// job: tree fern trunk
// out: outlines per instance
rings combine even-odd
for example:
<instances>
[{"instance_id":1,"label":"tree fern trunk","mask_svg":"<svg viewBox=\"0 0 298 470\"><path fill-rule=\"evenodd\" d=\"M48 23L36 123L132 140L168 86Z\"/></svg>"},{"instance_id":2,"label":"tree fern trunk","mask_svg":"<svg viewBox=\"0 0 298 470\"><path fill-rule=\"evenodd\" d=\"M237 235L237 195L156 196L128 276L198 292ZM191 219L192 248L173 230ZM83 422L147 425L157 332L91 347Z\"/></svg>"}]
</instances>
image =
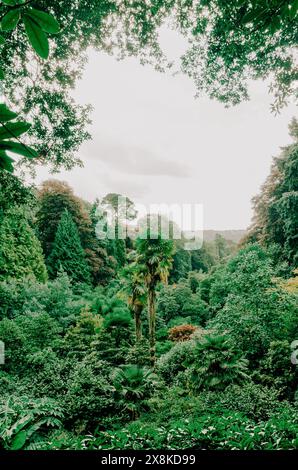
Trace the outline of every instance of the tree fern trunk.
<instances>
[{"instance_id":1,"label":"tree fern trunk","mask_svg":"<svg viewBox=\"0 0 298 470\"><path fill-rule=\"evenodd\" d=\"M150 364L152 368L154 368L156 359L155 354L156 349L155 342L155 336L156 314L156 300L155 289L153 288L149 288L148 297L148 304L149 326L149 333L150 355Z\"/></svg>"},{"instance_id":2,"label":"tree fern trunk","mask_svg":"<svg viewBox=\"0 0 298 470\"><path fill-rule=\"evenodd\" d=\"M134 311L135 325L136 341L138 344L141 340L142 336L142 328L141 319L142 307L140 306L136 306Z\"/></svg>"}]
</instances>

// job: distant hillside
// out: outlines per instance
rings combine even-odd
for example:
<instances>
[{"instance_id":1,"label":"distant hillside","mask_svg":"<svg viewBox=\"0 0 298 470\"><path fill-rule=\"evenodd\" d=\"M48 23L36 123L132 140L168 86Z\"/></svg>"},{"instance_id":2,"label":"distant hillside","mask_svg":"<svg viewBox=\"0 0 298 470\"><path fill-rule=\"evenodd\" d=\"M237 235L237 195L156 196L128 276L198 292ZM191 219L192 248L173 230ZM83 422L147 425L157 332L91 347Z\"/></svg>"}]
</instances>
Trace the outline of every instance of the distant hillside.
<instances>
[{"instance_id":1,"label":"distant hillside","mask_svg":"<svg viewBox=\"0 0 298 470\"><path fill-rule=\"evenodd\" d=\"M247 232L246 230L213 230L209 229L211 230L204 230L203 233L205 242L206 241L214 241L217 233L218 234L220 235L224 238L229 241L231 241L235 243L238 243ZM138 233L138 229L136 225L131 224L126 226L127 231L128 235L132 238L136 237ZM185 231L184 234L189 234L194 232Z\"/></svg>"},{"instance_id":2,"label":"distant hillside","mask_svg":"<svg viewBox=\"0 0 298 470\"><path fill-rule=\"evenodd\" d=\"M217 233L227 240L234 241L232 242L238 243L246 233L248 231L244 230L204 230L203 232L205 241L213 241Z\"/></svg>"}]
</instances>

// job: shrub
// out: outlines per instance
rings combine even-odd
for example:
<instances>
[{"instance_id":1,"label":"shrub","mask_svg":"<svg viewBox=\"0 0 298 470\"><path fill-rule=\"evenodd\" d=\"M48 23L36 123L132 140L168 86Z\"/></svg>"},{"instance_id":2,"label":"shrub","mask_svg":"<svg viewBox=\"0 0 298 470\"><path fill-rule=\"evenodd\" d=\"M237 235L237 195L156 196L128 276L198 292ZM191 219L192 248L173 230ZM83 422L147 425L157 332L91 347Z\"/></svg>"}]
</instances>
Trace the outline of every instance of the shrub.
<instances>
[{"instance_id":1,"label":"shrub","mask_svg":"<svg viewBox=\"0 0 298 470\"><path fill-rule=\"evenodd\" d=\"M21 328L15 321L7 319L0 320L0 339L5 345L5 364L0 367L7 371L12 372L16 371L21 372L23 367L25 363L25 357L28 350L28 346L25 335Z\"/></svg>"},{"instance_id":2,"label":"shrub","mask_svg":"<svg viewBox=\"0 0 298 470\"><path fill-rule=\"evenodd\" d=\"M4 449L18 450L26 447L31 443L45 436L50 428L62 427L63 411L57 402L48 398L44 399L32 399L25 396L17 397L13 396L7 399L3 397L0 401L0 434L2 445L0 444Z\"/></svg>"},{"instance_id":3,"label":"shrub","mask_svg":"<svg viewBox=\"0 0 298 470\"><path fill-rule=\"evenodd\" d=\"M239 413L233 412L223 412L219 415L203 415L191 420L186 418L156 426L155 422L145 423L138 421L131 424L120 430L98 433L94 439L89 441L88 448L93 449L129 449L140 450L153 449L172 450L176 449L181 450L185 449L192 450L265 450L296 449L298 445L297 430L298 414L292 415L293 410L286 410L274 416L267 422L260 422L256 424Z\"/></svg>"},{"instance_id":4,"label":"shrub","mask_svg":"<svg viewBox=\"0 0 298 470\"><path fill-rule=\"evenodd\" d=\"M206 389L217 390L222 390L231 383L242 383L248 380L247 367L248 369L248 361L239 354L233 347L226 336L205 336L202 340L195 343L195 347L192 355L187 358L185 363L188 367L185 374L189 380L190 387L196 390Z\"/></svg>"},{"instance_id":5,"label":"shrub","mask_svg":"<svg viewBox=\"0 0 298 470\"><path fill-rule=\"evenodd\" d=\"M109 378L110 374L110 369L106 362L97 360L87 356L82 362L75 364L70 372L67 384L67 392L62 398L62 402L65 409L65 414L68 424L78 431L86 429L90 430L101 424L106 416L111 413L114 408L115 403L113 397L114 388Z\"/></svg>"},{"instance_id":6,"label":"shrub","mask_svg":"<svg viewBox=\"0 0 298 470\"><path fill-rule=\"evenodd\" d=\"M177 377L178 372L184 372L186 368L185 363L186 359L194 356L195 346L195 342L192 340L184 342L179 342L172 347L168 352L160 357L157 363L157 369L159 373L166 383L173 383Z\"/></svg>"},{"instance_id":7,"label":"shrub","mask_svg":"<svg viewBox=\"0 0 298 470\"><path fill-rule=\"evenodd\" d=\"M292 364L290 358L291 352L290 343L287 341L275 341L271 343L265 356L260 363L260 368L254 373L256 380L257 380L266 385L273 385L279 392L281 396L289 399L293 399L297 387L298 379L298 370L297 365Z\"/></svg>"},{"instance_id":8,"label":"shrub","mask_svg":"<svg viewBox=\"0 0 298 470\"><path fill-rule=\"evenodd\" d=\"M190 287L186 281L181 281L180 283L172 285L163 286L160 290L158 297L158 312L163 320L168 324L176 320L177 317L182 317L182 324L187 322L186 317L191 323L200 324L204 324L208 316L208 305L201 298L199 293L193 293Z\"/></svg>"},{"instance_id":9,"label":"shrub","mask_svg":"<svg viewBox=\"0 0 298 470\"><path fill-rule=\"evenodd\" d=\"M169 339L176 342L181 341L186 341L190 339L191 335L195 332L197 328L193 325L190 325L186 324L180 326L174 327L169 330Z\"/></svg>"},{"instance_id":10,"label":"shrub","mask_svg":"<svg viewBox=\"0 0 298 470\"><path fill-rule=\"evenodd\" d=\"M118 406L125 411L129 412L132 420L135 420L140 414L141 410L146 409L146 401L154 392L158 384L158 377L149 369L130 364L122 366L114 371L113 376L113 384L115 388L115 397L118 402Z\"/></svg>"},{"instance_id":11,"label":"shrub","mask_svg":"<svg viewBox=\"0 0 298 470\"><path fill-rule=\"evenodd\" d=\"M242 413L249 418L257 422L260 421L266 420L281 408L281 403L279 400L280 393L275 389L251 382L241 385L229 385L222 393L218 394L218 403L221 408L226 408L233 411Z\"/></svg>"},{"instance_id":12,"label":"shrub","mask_svg":"<svg viewBox=\"0 0 298 470\"><path fill-rule=\"evenodd\" d=\"M149 343L147 339L142 337L140 341L135 343L127 352L126 361L127 364L137 364L140 366L149 366L150 364L149 347Z\"/></svg>"},{"instance_id":13,"label":"shrub","mask_svg":"<svg viewBox=\"0 0 298 470\"><path fill-rule=\"evenodd\" d=\"M86 308L81 311L80 315L77 320L77 323L69 328L64 338L64 346L66 350L70 356L82 357L90 352L92 343L100 333L103 327L103 319L101 316L92 313Z\"/></svg>"}]
</instances>

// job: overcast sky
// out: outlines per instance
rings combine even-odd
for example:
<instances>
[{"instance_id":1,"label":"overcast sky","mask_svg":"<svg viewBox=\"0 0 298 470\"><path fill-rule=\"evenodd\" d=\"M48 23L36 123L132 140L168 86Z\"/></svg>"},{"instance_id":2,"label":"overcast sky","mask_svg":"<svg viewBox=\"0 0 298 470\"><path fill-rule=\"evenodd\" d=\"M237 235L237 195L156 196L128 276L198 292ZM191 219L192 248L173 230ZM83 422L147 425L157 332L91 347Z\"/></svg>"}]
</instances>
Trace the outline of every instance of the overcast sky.
<instances>
[{"instance_id":1,"label":"overcast sky","mask_svg":"<svg viewBox=\"0 0 298 470\"><path fill-rule=\"evenodd\" d=\"M155 71L149 66L141 66L137 59L127 59L118 63L113 57L91 51L90 59L83 78L78 84L73 96L81 103L91 103L93 107L91 132L93 139L81 147L80 155L85 167L59 173L55 178L68 181L78 195L90 201L109 192L118 192L128 196L138 203L147 204L155 203L204 204L204 229L242 229L249 225L251 217L251 199L258 191L269 172L273 156L279 154L279 147L290 143L287 125L296 111L294 104L288 107L277 117L270 113L270 97L265 83L253 83L251 87L251 100L228 110L221 104L206 98L194 99L195 89L190 79L181 74L173 77L170 73L162 74ZM184 50L185 44L175 33L164 31L161 37L162 43L170 59L178 58ZM36 183L51 177L46 169L42 167L38 172Z\"/></svg>"}]
</instances>

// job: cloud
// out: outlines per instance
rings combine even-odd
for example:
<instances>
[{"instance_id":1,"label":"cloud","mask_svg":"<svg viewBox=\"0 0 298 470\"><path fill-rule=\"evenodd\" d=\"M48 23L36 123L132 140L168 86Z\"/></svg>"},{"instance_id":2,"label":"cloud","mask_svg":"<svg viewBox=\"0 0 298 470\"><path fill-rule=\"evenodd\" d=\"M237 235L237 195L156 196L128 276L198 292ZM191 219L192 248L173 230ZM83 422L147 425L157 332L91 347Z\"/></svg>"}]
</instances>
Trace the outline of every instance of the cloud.
<instances>
[{"instance_id":1,"label":"cloud","mask_svg":"<svg viewBox=\"0 0 298 470\"><path fill-rule=\"evenodd\" d=\"M97 159L101 161L113 169L125 174L152 176L166 176L178 178L186 178L190 176L189 168L186 165L179 162L167 160L156 155L151 151L141 147L129 145L123 143L119 144L105 142L97 140L93 140L92 142L85 144L84 153L88 158Z\"/></svg>"},{"instance_id":2,"label":"cloud","mask_svg":"<svg viewBox=\"0 0 298 470\"><path fill-rule=\"evenodd\" d=\"M136 198L141 198L146 195L150 192L150 188L143 182L135 180L137 179L123 177L123 178L116 177L111 177L111 173L101 173L101 179L104 183L104 187L106 192L113 192L125 195L133 199Z\"/></svg>"}]
</instances>

